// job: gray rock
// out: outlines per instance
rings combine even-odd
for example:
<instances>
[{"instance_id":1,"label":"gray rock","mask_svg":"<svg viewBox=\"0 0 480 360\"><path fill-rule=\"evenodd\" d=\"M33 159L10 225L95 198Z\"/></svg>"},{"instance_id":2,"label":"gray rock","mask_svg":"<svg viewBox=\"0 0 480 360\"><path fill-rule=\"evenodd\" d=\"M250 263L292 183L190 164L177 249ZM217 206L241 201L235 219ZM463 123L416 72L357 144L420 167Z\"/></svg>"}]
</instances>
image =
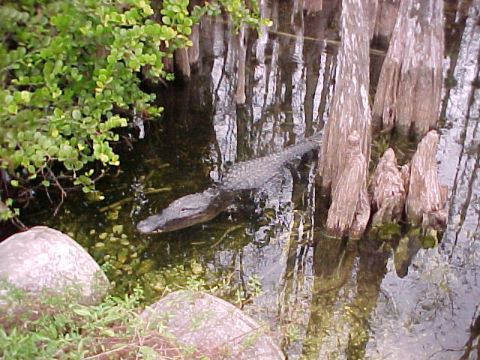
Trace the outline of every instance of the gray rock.
<instances>
[{"instance_id":1,"label":"gray rock","mask_svg":"<svg viewBox=\"0 0 480 360\"><path fill-rule=\"evenodd\" d=\"M194 348L194 353L191 358L199 358L203 356L211 359L262 360L271 360L284 359L284 355L267 334L268 329L260 325L233 305L227 302L206 293L189 291L177 291L167 296L146 309L140 315L148 324L150 328L165 327L168 332L173 335L181 347Z\"/></svg>"},{"instance_id":2,"label":"gray rock","mask_svg":"<svg viewBox=\"0 0 480 360\"><path fill-rule=\"evenodd\" d=\"M95 304L100 302L108 290L109 286L108 280L99 266L83 248L68 236L56 230L42 226L36 226L27 231L16 234L8 238L0 244L0 280L5 280L10 285L16 288L21 289L33 294L51 293L55 294L73 296L75 300L83 304Z\"/></svg>"}]
</instances>

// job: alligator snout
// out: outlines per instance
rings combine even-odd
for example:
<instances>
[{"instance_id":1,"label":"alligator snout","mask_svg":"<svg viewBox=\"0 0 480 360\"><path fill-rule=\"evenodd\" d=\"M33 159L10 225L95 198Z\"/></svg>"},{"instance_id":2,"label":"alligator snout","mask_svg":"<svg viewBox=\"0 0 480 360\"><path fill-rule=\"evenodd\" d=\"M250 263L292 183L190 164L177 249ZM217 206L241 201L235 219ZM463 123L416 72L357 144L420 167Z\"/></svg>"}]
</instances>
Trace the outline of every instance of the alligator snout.
<instances>
[{"instance_id":1,"label":"alligator snout","mask_svg":"<svg viewBox=\"0 0 480 360\"><path fill-rule=\"evenodd\" d=\"M161 227L161 225L158 220L160 220L160 216L158 215L153 215L141 221L137 224L137 230L141 233L145 234L162 232Z\"/></svg>"}]
</instances>

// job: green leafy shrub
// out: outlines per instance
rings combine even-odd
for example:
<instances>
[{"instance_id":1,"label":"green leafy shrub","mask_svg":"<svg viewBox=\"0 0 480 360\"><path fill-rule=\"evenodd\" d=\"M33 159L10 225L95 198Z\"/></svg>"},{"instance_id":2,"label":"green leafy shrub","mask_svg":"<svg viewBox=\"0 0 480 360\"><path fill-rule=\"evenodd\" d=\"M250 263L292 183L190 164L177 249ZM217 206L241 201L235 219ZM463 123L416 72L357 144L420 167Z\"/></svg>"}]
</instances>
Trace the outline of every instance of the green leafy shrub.
<instances>
[{"instance_id":1,"label":"green leafy shrub","mask_svg":"<svg viewBox=\"0 0 480 360\"><path fill-rule=\"evenodd\" d=\"M114 130L128 125L127 115L135 111L147 117L159 116L161 109L152 105L156 95L140 90L141 77L172 79L173 75L166 72L162 61L176 49L188 46L192 26L203 14L216 15L222 8L229 12L237 28L242 23L260 25L256 3L252 2L251 9L241 0L222 0L218 3L207 3L204 8L196 7L192 15L188 10L188 0L164 0L160 11L162 24L153 20L154 11L149 0L29 0L6 1L0 5L0 31L4 38L0 46L0 127L0 167L10 175L10 187L62 186L59 179L81 186L85 193L94 190L94 172L88 164L97 163L105 167L119 164L119 158L111 145L120 138ZM3 217L13 216L14 211L2 212Z\"/></svg>"},{"instance_id":2,"label":"green leafy shrub","mask_svg":"<svg viewBox=\"0 0 480 360\"><path fill-rule=\"evenodd\" d=\"M145 76L171 78L164 70L162 59L177 48L188 46L188 22L171 26L154 22L151 18L153 10L147 1L140 0L120 1L39 1L24 0L7 2L0 6L0 29L4 37L0 50L0 80L4 87L0 91L0 122L2 130L0 134L0 166L13 177L10 185L18 186L39 176L46 180L42 185L49 186L54 176L50 169L53 163L61 163L66 171L73 176L75 183L83 186L85 193L92 189L92 171L85 171L85 165L92 162L99 162L105 166L119 164L119 159L111 147L111 142L119 140L113 129L127 126L127 117L120 115L134 108L139 112L152 116L159 114L160 109L152 105L155 95L145 93L139 88L140 80L139 74L142 69ZM178 7L179 14L184 14L187 9Z\"/></svg>"}]
</instances>

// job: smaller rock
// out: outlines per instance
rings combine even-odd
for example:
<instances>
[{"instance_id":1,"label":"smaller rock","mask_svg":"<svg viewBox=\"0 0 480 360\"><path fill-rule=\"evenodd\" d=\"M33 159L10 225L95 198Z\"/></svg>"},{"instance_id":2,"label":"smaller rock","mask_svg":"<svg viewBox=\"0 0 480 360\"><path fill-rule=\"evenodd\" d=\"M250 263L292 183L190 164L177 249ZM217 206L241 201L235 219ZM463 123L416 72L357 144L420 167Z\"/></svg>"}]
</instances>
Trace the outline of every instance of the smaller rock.
<instances>
[{"instance_id":1,"label":"smaller rock","mask_svg":"<svg viewBox=\"0 0 480 360\"><path fill-rule=\"evenodd\" d=\"M49 293L72 296L81 304L98 304L108 291L109 283L107 278L99 266L93 259L81 246L68 236L56 230L42 226L36 226L27 231L16 234L8 238L0 244L0 280L5 280L10 285L16 288L21 289L33 294Z\"/></svg>"},{"instance_id":2,"label":"smaller rock","mask_svg":"<svg viewBox=\"0 0 480 360\"><path fill-rule=\"evenodd\" d=\"M284 355L266 333L266 329L258 324L236 307L229 303L206 293L189 291L177 291L165 297L146 309L141 313L140 317L147 322L149 328L165 327L168 332L173 335L180 345L195 349L192 358L198 358L247 360L279 360L284 359Z\"/></svg>"}]
</instances>

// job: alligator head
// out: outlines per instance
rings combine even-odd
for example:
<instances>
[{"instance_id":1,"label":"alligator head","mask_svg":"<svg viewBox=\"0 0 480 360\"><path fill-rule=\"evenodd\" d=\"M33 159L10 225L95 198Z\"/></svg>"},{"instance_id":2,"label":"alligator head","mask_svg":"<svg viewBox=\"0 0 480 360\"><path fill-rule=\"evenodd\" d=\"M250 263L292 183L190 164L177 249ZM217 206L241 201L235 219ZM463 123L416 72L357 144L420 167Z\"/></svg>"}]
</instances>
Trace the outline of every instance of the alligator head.
<instances>
[{"instance_id":1,"label":"alligator head","mask_svg":"<svg viewBox=\"0 0 480 360\"><path fill-rule=\"evenodd\" d=\"M159 214L153 215L141 221L137 225L138 231L145 234L150 233L160 233L172 231L188 227L198 223L206 222L216 216L230 204L233 199L233 193L217 187L212 187L200 193L191 194L180 198L173 202Z\"/></svg>"}]
</instances>

